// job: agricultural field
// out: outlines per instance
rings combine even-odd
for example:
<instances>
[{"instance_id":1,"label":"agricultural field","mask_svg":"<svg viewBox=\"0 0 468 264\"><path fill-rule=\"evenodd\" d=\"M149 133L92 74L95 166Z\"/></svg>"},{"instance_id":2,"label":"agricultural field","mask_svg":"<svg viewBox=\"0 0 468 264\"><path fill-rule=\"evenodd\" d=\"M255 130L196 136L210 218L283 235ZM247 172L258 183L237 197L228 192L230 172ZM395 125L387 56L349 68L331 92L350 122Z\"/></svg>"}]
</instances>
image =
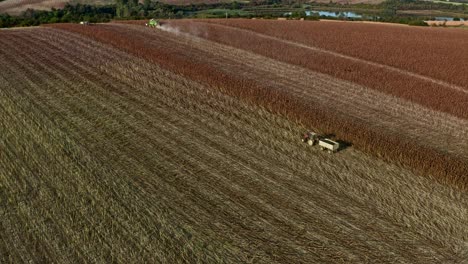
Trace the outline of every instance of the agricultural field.
<instances>
[{"instance_id":1,"label":"agricultural field","mask_svg":"<svg viewBox=\"0 0 468 264\"><path fill-rule=\"evenodd\" d=\"M336 26L337 34L352 28L357 24L325 22L183 20L166 22L158 29L146 28L139 22L100 24L89 26L62 24L36 28L0 30L0 233L0 263L48 262L231 263L462 263L468 259L468 202L466 173L468 164L466 107L461 110L468 88L461 70L433 74L432 55L425 57L427 65L412 57L423 51L406 54L411 65L400 61L404 53L393 46L368 46L367 52L356 53L363 34L370 38L374 29L382 31L381 37L389 39L399 27L360 24L356 34L351 34L346 45L317 36L339 37L325 32ZM429 51L438 48L429 39L445 34L454 40L440 52L450 60L452 68L463 67L465 52L454 49L464 44L463 31L430 29L426 32L408 28L406 39L421 33ZM342 142L345 147L334 155L301 143L301 135L310 128ZM307 27L310 31L304 37L297 31ZM386 61L383 54L395 54ZM444 100L454 101L451 107Z\"/></svg>"}]
</instances>

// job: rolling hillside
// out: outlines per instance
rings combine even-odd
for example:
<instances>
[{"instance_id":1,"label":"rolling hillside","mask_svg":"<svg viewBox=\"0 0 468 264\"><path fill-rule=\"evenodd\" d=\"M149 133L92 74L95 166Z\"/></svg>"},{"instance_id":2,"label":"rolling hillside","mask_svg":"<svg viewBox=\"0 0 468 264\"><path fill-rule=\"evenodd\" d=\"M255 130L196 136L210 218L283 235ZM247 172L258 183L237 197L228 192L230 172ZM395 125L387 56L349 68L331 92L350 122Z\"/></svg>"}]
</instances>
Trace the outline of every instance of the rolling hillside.
<instances>
[{"instance_id":1,"label":"rolling hillside","mask_svg":"<svg viewBox=\"0 0 468 264\"><path fill-rule=\"evenodd\" d=\"M67 3L72 3L95 4L105 4L112 3L114 0L6 0L0 3L0 13L7 13L11 15L16 15L28 9L46 10L50 10L52 8L61 8Z\"/></svg>"},{"instance_id":2,"label":"rolling hillside","mask_svg":"<svg viewBox=\"0 0 468 264\"><path fill-rule=\"evenodd\" d=\"M17 15L29 8L33 9L44 10L49 10L52 8L61 8L67 3L76 4L74 3L91 4L109 4L115 2L114 0L5 0L0 2L0 13L7 13L11 15ZM194 3L211 3L224 2L228 2L231 0L164 0L160 2L166 2L170 4L179 4L184 5ZM143 2L142 0L139 2Z\"/></svg>"}]
</instances>

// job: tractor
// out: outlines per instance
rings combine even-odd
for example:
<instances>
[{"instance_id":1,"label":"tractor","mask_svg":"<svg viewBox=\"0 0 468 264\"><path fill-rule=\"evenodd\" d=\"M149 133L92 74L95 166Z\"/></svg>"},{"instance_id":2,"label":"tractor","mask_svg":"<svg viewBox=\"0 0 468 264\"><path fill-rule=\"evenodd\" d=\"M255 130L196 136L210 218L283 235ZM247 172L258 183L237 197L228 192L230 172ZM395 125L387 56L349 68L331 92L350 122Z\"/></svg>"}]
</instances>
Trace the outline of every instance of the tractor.
<instances>
[{"instance_id":1,"label":"tractor","mask_svg":"<svg viewBox=\"0 0 468 264\"><path fill-rule=\"evenodd\" d=\"M309 131L303 135L302 142L306 143L311 146L317 144L319 140L319 135L316 133Z\"/></svg>"}]
</instances>

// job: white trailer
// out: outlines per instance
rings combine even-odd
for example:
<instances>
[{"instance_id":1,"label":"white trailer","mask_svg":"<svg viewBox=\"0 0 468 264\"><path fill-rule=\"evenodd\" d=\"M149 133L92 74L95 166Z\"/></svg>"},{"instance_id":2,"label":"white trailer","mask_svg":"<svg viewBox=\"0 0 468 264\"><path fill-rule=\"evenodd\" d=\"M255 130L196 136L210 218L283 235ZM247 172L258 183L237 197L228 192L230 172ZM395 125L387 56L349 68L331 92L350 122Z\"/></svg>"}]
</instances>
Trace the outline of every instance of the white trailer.
<instances>
[{"instance_id":1,"label":"white trailer","mask_svg":"<svg viewBox=\"0 0 468 264\"><path fill-rule=\"evenodd\" d=\"M319 141L319 145L322 150L326 150L330 152L334 152L338 151L340 145L339 144L339 143L329 139L320 139Z\"/></svg>"}]
</instances>

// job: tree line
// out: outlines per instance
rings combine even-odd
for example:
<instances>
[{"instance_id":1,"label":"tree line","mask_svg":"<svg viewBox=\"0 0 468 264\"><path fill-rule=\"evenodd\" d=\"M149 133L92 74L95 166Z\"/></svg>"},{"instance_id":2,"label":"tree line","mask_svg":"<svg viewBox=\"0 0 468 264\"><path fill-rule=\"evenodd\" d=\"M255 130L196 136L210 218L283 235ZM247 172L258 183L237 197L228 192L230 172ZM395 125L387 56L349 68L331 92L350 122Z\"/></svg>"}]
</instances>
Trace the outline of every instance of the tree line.
<instances>
[{"instance_id":1,"label":"tree line","mask_svg":"<svg viewBox=\"0 0 468 264\"><path fill-rule=\"evenodd\" d=\"M54 23L68 23L73 22L88 21L92 23L104 22L108 22L112 19L128 19L163 18L180 18L189 16L197 11L218 8L242 8L244 4L231 3L202 4L182 6L165 4L158 1L150 0L144 0L142 4L137 0L115 0L114 4L98 6L83 4L66 4L63 9L52 9L47 11L28 9L18 16L13 16L6 14L0 14L0 28L4 27L25 26L36 26L41 24Z\"/></svg>"},{"instance_id":2,"label":"tree line","mask_svg":"<svg viewBox=\"0 0 468 264\"><path fill-rule=\"evenodd\" d=\"M53 9L49 11L42 11L29 9L18 16L11 16L7 14L0 14L0 27L29 26L51 23L65 23L87 21L92 23L105 22L115 19L181 18L186 17L196 17L198 11L209 10L216 10L220 11L209 15L211 17L224 17L226 12L222 10L242 10L248 8L255 11L257 7L261 9L267 7L267 13L261 12L230 13L230 17L259 17L272 18L283 16L285 12L281 12L281 8L288 7L298 10L291 13L290 18L320 19L320 17L305 16L305 6L302 2L283 0L258 0L247 2L231 2L208 4L172 5L153 0L145 0L141 3L137 0L116 0L113 4L97 6L82 4L66 4L63 9ZM361 4L353 5L344 5L330 2L323 4L314 3L314 7L324 8L357 8L361 10L381 10L378 14L378 21L392 22L419 25L424 25L423 20L431 19L426 17L402 15L397 14L397 10L448 10L459 13L465 17L468 13L468 5L450 5L417 0L388 0L378 5ZM349 20L351 18L336 18Z\"/></svg>"},{"instance_id":3,"label":"tree line","mask_svg":"<svg viewBox=\"0 0 468 264\"><path fill-rule=\"evenodd\" d=\"M63 9L57 9L53 8L49 11L28 9L18 16L11 16L7 14L0 14L0 27L29 26L36 26L41 24L54 23L64 23L84 21L88 21L96 23L99 22L109 22L115 15L115 5L97 6L78 4L74 5L66 4Z\"/></svg>"}]
</instances>

